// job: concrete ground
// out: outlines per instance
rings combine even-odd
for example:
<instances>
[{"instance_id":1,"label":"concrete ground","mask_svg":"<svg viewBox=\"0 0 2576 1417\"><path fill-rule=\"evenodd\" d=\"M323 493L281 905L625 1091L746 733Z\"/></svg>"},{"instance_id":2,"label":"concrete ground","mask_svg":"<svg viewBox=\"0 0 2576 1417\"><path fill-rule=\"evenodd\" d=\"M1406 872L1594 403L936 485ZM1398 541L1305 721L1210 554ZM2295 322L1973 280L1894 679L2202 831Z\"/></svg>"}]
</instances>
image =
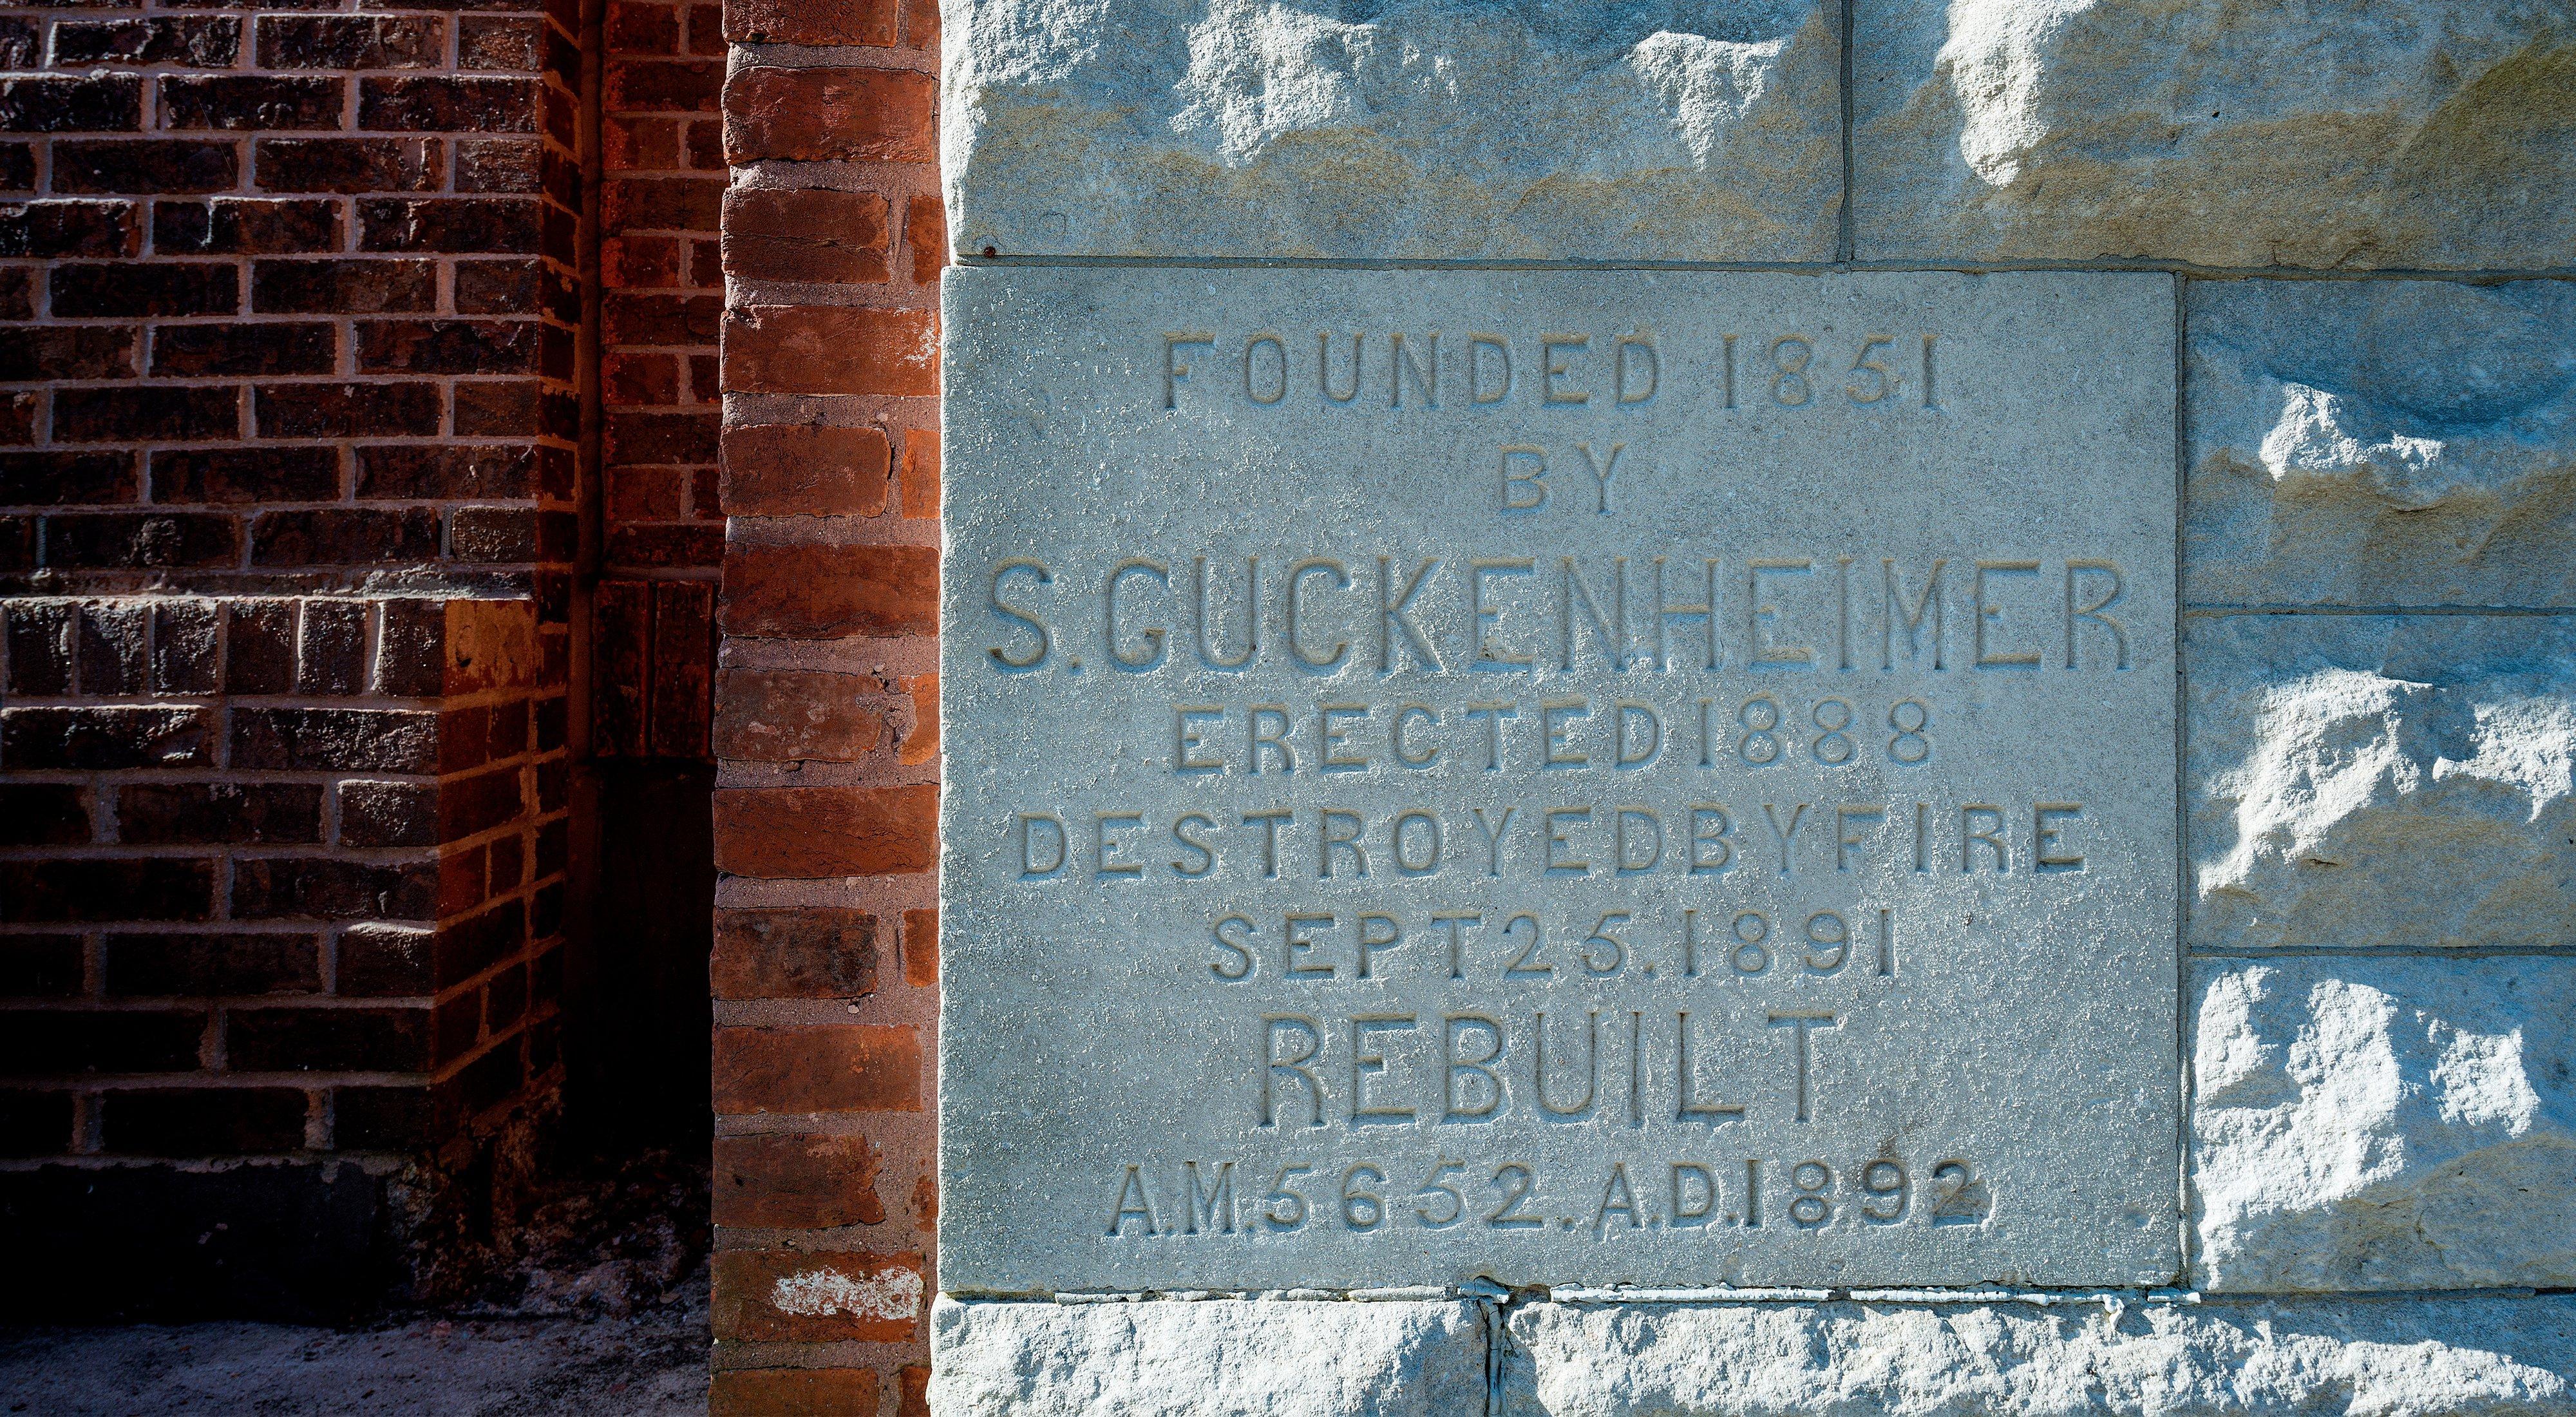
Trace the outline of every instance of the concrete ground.
<instances>
[{"instance_id":1,"label":"concrete ground","mask_svg":"<svg viewBox=\"0 0 2576 1417\"><path fill-rule=\"evenodd\" d=\"M0 1412L43 1417L136 1417L183 1414L301 1417L363 1413L375 1417L514 1417L518 1414L602 1414L621 1417L701 1417L706 1410L707 1294L703 1267L657 1302L624 1317L422 1317L350 1331L240 1322L88 1328L0 1328Z\"/></svg>"}]
</instances>

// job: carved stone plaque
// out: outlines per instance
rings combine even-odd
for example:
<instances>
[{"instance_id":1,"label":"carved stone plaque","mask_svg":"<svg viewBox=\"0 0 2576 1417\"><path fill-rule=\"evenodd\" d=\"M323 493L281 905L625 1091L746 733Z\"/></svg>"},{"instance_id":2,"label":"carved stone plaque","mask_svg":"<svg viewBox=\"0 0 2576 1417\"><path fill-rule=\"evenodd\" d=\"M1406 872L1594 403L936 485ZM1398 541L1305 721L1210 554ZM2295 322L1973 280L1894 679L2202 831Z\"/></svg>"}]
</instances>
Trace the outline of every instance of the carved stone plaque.
<instances>
[{"instance_id":1,"label":"carved stone plaque","mask_svg":"<svg viewBox=\"0 0 2576 1417\"><path fill-rule=\"evenodd\" d=\"M2177 1272L2173 285L2154 274L1844 274L961 268L946 283L940 1284L954 1293L1446 1284L2143 1284Z\"/></svg>"}]
</instances>

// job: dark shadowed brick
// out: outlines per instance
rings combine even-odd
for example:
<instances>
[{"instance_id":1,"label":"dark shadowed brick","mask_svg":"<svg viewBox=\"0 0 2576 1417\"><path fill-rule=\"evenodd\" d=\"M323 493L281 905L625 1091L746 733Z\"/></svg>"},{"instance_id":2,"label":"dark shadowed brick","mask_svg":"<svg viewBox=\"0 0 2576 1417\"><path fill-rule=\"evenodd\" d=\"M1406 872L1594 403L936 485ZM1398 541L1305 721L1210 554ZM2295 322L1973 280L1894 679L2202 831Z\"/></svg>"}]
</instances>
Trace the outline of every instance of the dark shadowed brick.
<instances>
[{"instance_id":1,"label":"dark shadowed brick","mask_svg":"<svg viewBox=\"0 0 2576 1417\"><path fill-rule=\"evenodd\" d=\"M262 75L164 76L160 77L159 94L162 127L177 130L324 130L340 128L345 81L337 78L291 78Z\"/></svg>"},{"instance_id":2,"label":"dark shadowed brick","mask_svg":"<svg viewBox=\"0 0 2576 1417\"><path fill-rule=\"evenodd\" d=\"M428 1010L416 1008L266 1008L231 1010L226 1025L226 1057L232 1067L249 1070L338 1069L377 1071L424 1071L432 1064L431 1017Z\"/></svg>"},{"instance_id":3,"label":"dark shadowed brick","mask_svg":"<svg viewBox=\"0 0 2576 1417\"><path fill-rule=\"evenodd\" d=\"M241 708L233 712L231 760L235 768L433 773L440 767L440 727L436 714L416 710Z\"/></svg>"},{"instance_id":4,"label":"dark shadowed brick","mask_svg":"<svg viewBox=\"0 0 2576 1417\"><path fill-rule=\"evenodd\" d=\"M310 933L235 934L121 934L108 936L104 976L105 990L110 997L211 996L311 993L320 988L318 939Z\"/></svg>"},{"instance_id":5,"label":"dark shadowed brick","mask_svg":"<svg viewBox=\"0 0 2576 1417\"><path fill-rule=\"evenodd\" d=\"M36 184L36 166L33 144L21 142L0 142L0 192L32 192Z\"/></svg>"},{"instance_id":6,"label":"dark shadowed brick","mask_svg":"<svg viewBox=\"0 0 2576 1417\"><path fill-rule=\"evenodd\" d=\"M240 20L230 16L153 16L148 18L101 21L66 20L55 25L52 56L57 67L166 64L185 67L229 67L239 53Z\"/></svg>"},{"instance_id":7,"label":"dark shadowed brick","mask_svg":"<svg viewBox=\"0 0 2576 1417\"><path fill-rule=\"evenodd\" d=\"M215 844L252 843L312 844L320 842L320 787L314 784L146 783L121 787L115 800L119 839L128 842L162 844Z\"/></svg>"},{"instance_id":8,"label":"dark shadowed brick","mask_svg":"<svg viewBox=\"0 0 2576 1417\"><path fill-rule=\"evenodd\" d=\"M361 193L435 190L444 178L443 147L439 140L415 138L263 138L256 141L254 160L254 185L266 191Z\"/></svg>"},{"instance_id":9,"label":"dark shadowed brick","mask_svg":"<svg viewBox=\"0 0 2576 1417\"><path fill-rule=\"evenodd\" d=\"M8 15L0 17L0 69L12 71L31 71L41 67L43 54L42 29L36 20L30 17Z\"/></svg>"},{"instance_id":10,"label":"dark shadowed brick","mask_svg":"<svg viewBox=\"0 0 2576 1417\"><path fill-rule=\"evenodd\" d=\"M79 843L90 841L92 835L85 793L77 783L20 783L0 783L0 845L22 846Z\"/></svg>"},{"instance_id":11,"label":"dark shadowed brick","mask_svg":"<svg viewBox=\"0 0 2576 1417\"><path fill-rule=\"evenodd\" d=\"M539 513L532 507L470 507L457 509L451 516L450 540L453 557L462 562L509 563L560 558L543 554Z\"/></svg>"},{"instance_id":12,"label":"dark shadowed brick","mask_svg":"<svg viewBox=\"0 0 2576 1417\"><path fill-rule=\"evenodd\" d=\"M140 125L142 77L121 75L83 78L26 76L0 79L0 132L32 132L135 131Z\"/></svg>"},{"instance_id":13,"label":"dark shadowed brick","mask_svg":"<svg viewBox=\"0 0 2576 1417\"><path fill-rule=\"evenodd\" d=\"M349 927L340 940L336 957L335 992L345 997L397 997L430 995L463 975L443 977L437 964L436 945L452 932L366 922Z\"/></svg>"},{"instance_id":14,"label":"dark shadowed brick","mask_svg":"<svg viewBox=\"0 0 2576 1417\"><path fill-rule=\"evenodd\" d=\"M291 438L434 435L440 431L440 389L431 383L267 384L256 389L256 425L259 436Z\"/></svg>"},{"instance_id":15,"label":"dark shadowed brick","mask_svg":"<svg viewBox=\"0 0 2576 1417\"><path fill-rule=\"evenodd\" d=\"M151 209L153 250L161 254L262 254L334 250L339 244L338 204L323 200L255 200L221 199L210 202L156 201Z\"/></svg>"},{"instance_id":16,"label":"dark shadowed brick","mask_svg":"<svg viewBox=\"0 0 2576 1417\"><path fill-rule=\"evenodd\" d=\"M14 860L0 863L0 920L16 923L91 921L197 921L211 918L214 894L215 862L154 857L133 859Z\"/></svg>"},{"instance_id":17,"label":"dark shadowed brick","mask_svg":"<svg viewBox=\"0 0 2576 1417\"><path fill-rule=\"evenodd\" d=\"M231 264L207 262L176 262L164 264L105 264L65 263L50 271L51 312L59 318L233 314L239 307L237 273Z\"/></svg>"},{"instance_id":18,"label":"dark shadowed brick","mask_svg":"<svg viewBox=\"0 0 2576 1417\"><path fill-rule=\"evenodd\" d=\"M151 691L161 694L212 694L220 689L220 618L217 601L173 598L152 605Z\"/></svg>"},{"instance_id":19,"label":"dark shadowed brick","mask_svg":"<svg viewBox=\"0 0 2576 1417\"><path fill-rule=\"evenodd\" d=\"M603 318L608 341L624 345L714 345L719 337L722 309L721 297L619 293L604 301Z\"/></svg>"},{"instance_id":20,"label":"dark shadowed brick","mask_svg":"<svg viewBox=\"0 0 2576 1417\"><path fill-rule=\"evenodd\" d=\"M136 254L140 248L140 228L134 204L121 202L73 201L0 204L0 257L53 258L71 256L107 257Z\"/></svg>"},{"instance_id":21,"label":"dark shadowed brick","mask_svg":"<svg viewBox=\"0 0 2576 1417\"><path fill-rule=\"evenodd\" d=\"M207 1015L197 1010L0 1010L0 1074L14 1076L185 1071L197 1068Z\"/></svg>"},{"instance_id":22,"label":"dark shadowed brick","mask_svg":"<svg viewBox=\"0 0 2576 1417\"><path fill-rule=\"evenodd\" d=\"M119 696L143 692L147 681L148 614L143 606L130 602L101 602L84 605L75 636L76 675L82 693L97 697Z\"/></svg>"},{"instance_id":23,"label":"dark shadowed brick","mask_svg":"<svg viewBox=\"0 0 2576 1417\"><path fill-rule=\"evenodd\" d=\"M252 533L252 564L288 566L386 563L435 559L440 548L437 512L429 509L378 510L328 508L263 513L254 519Z\"/></svg>"},{"instance_id":24,"label":"dark shadowed brick","mask_svg":"<svg viewBox=\"0 0 2576 1417\"><path fill-rule=\"evenodd\" d=\"M73 1096L65 1091L0 1090L0 1157L27 1158L57 1155L70 1150Z\"/></svg>"},{"instance_id":25,"label":"dark shadowed brick","mask_svg":"<svg viewBox=\"0 0 2576 1417\"><path fill-rule=\"evenodd\" d=\"M540 203L521 199L423 199L364 200L358 203L361 251L419 251L487 255L537 252L541 233Z\"/></svg>"},{"instance_id":26,"label":"dark shadowed brick","mask_svg":"<svg viewBox=\"0 0 2576 1417\"><path fill-rule=\"evenodd\" d=\"M54 326L9 331L0 341L0 382L132 378L134 371L134 327Z\"/></svg>"},{"instance_id":27,"label":"dark shadowed brick","mask_svg":"<svg viewBox=\"0 0 2576 1417\"><path fill-rule=\"evenodd\" d=\"M232 1087L117 1090L101 1096L101 1146L108 1154L185 1157L266 1154L300 1150L303 1146L308 1103L304 1093L295 1089Z\"/></svg>"},{"instance_id":28,"label":"dark shadowed brick","mask_svg":"<svg viewBox=\"0 0 2576 1417\"><path fill-rule=\"evenodd\" d=\"M211 719L206 709L182 707L61 707L17 706L0 711L0 768L98 771L120 769L211 765Z\"/></svg>"},{"instance_id":29,"label":"dark shadowed brick","mask_svg":"<svg viewBox=\"0 0 2576 1417\"><path fill-rule=\"evenodd\" d=\"M238 158L233 144L190 140L117 140L109 141L64 141L54 144L52 191L65 194L131 193L144 194L222 191L237 185Z\"/></svg>"},{"instance_id":30,"label":"dark shadowed brick","mask_svg":"<svg viewBox=\"0 0 2576 1417\"><path fill-rule=\"evenodd\" d=\"M253 263L252 309L260 313L400 313L435 309L437 286L435 262L409 259L346 259L338 260L266 260Z\"/></svg>"},{"instance_id":31,"label":"dark shadowed brick","mask_svg":"<svg viewBox=\"0 0 2576 1417\"><path fill-rule=\"evenodd\" d=\"M385 131L486 132L536 132L540 83L532 79L441 77L368 78L361 81L359 123L365 129Z\"/></svg>"},{"instance_id":32,"label":"dark shadowed brick","mask_svg":"<svg viewBox=\"0 0 2576 1417\"><path fill-rule=\"evenodd\" d=\"M283 600L240 599L223 601L227 649L223 689L234 694L270 694L287 692L294 680L295 603ZM237 760L240 749L236 738L235 766L246 766Z\"/></svg>"},{"instance_id":33,"label":"dark shadowed brick","mask_svg":"<svg viewBox=\"0 0 2576 1417\"><path fill-rule=\"evenodd\" d=\"M192 441L239 437L239 392L231 386L196 386L174 387L126 386L58 389L54 395L54 438L61 442Z\"/></svg>"},{"instance_id":34,"label":"dark shadowed brick","mask_svg":"<svg viewBox=\"0 0 2576 1417\"><path fill-rule=\"evenodd\" d=\"M491 498L521 498L531 495L536 458L534 450L525 446L444 444L365 447L358 449L358 498L400 500Z\"/></svg>"},{"instance_id":35,"label":"dark shadowed brick","mask_svg":"<svg viewBox=\"0 0 2576 1417\"><path fill-rule=\"evenodd\" d=\"M55 567L121 568L229 566L237 561L240 553L240 525L234 518L216 515L173 513L60 514L46 518L45 564Z\"/></svg>"},{"instance_id":36,"label":"dark shadowed brick","mask_svg":"<svg viewBox=\"0 0 2576 1417\"><path fill-rule=\"evenodd\" d=\"M308 695L345 696L359 692L364 674L366 605L354 600L314 599L305 602L299 636L297 690Z\"/></svg>"},{"instance_id":37,"label":"dark shadowed brick","mask_svg":"<svg viewBox=\"0 0 2576 1417\"><path fill-rule=\"evenodd\" d=\"M459 67L472 70L532 73L543 67L546 29L544 20L534 17L475 17L459 19Z\"/></svg>"},{"instance_id":38,"label":"dark shadowed brick","mask_svg":"<svg viewBox=\"0 0 2576 1417\"><path fill-rule=\"evenodd\" d=\"M153 501L160 504L330 501L337 498L340 456L336 448L298 446L155 451L151 456L150 478Z\"/></svg>"},{"instance_id":39,"label":"dark shadowed brick","mask_svg":"<svg viewBox=\"0 0 2576 1417\"><path fill-rule=\"evenodd\" d=\"M26 600L0 601L0 634L4 634L8 658L6 692L21 696L48 696L68 693L72 684L70 647L78 618L76 607L68 603Z\"/></svg>"},{"instance_id":40,"label":"dark shadowed brick","mask_svg":"<svg viewBox=\"0 0 2576 1417\"><path fill-rule=\"evenodd\" d=\"M445 18L427 15L371 16L267 16L258 20L257 61L262 68L374 69L438 67L444 58Z\"/></svg>"},{"instance_id":41,"label":"dark shadowed brick","mask_svg":"<svg viewBox=\"0 0 2576 1417\"><path fill-rule=\"evenodd\" d=\"M577 427L577 415L557 421L540 385L536 380L464 380L455 385L456 408L455 431L460 435L506 436L511 435L540 435L565 426Z\"/></svg>"},{"instance_id":42,"label":"dark shadowed brick","mask_svg":"<svg viewBox=\"0 0 2576 1417\"><path fill-rule=\"evenodd\" d=\"M357 326L359 371L426 374L496 374L536 372L540 327L535 321L424 320L363 322Z\"/></svg>"},{"instance_id":43,"label":"dark shadowed brick","mask_svg":"<svg viewBox=\"0 0 2576 1417\"><path fill-rule=\"evenodd\" d=\"M71 997L84 991L83 941L78 935L0 935L0 998Z\"/></svg>"},{"instance_id":44,"label":"dark shadowed brick","mask_svg":"<svg viewBox=\"0 0 2576 1417\"><path fill-rule=\"evenodd\" d=\"M491 261L460 261L455 264L455 308L461 313L514 314L536 314L549 295L548 268L537 259Z\"/></svg>"},{"instance_id":45,"label":"dark shadowed brick","mask_svg":"<svg viewBox=\"0 0 2576 1417\"><path fill-rule=\"evenodd\" d=\"M0 505L88 505L137 501L132 452L75 452L0 452Z\"/></svg>"},{"instance_id":46,"label":"dark shadowed brick","mask_svg":"<svg viewBox=\"0 0 2576 1417\"><path fill-rule=\"evenodd\" d=\"M235 324L161 324L153 336L152 374L168 376L278 375L331 373L336 365L335 327L325 323L263 322Z\"/></svg>"},{"instance_id":47,"label":"dark shadowed brick","mask_svg":"<svg viewBox=\"0 0 2576 1417\"><path fill-rule=\"evenodd\" d=\"M532 193L542 190L546 154L539 140L494 138L456 141L456 189L461 192L502 193Z\"/></svg>"},{"instance_id":48,"label":"dark shadowed brick","mask_svg":"<svg viewBox=\"0 0 2576 1417\"><path fill-rule=\"evenodd\" d=\"M429 920L436 912L437 870L433 863L379 864L328 858L248 859L235 864L231 905L235 919L295 918Z\"/></svg>"}]
</instances>

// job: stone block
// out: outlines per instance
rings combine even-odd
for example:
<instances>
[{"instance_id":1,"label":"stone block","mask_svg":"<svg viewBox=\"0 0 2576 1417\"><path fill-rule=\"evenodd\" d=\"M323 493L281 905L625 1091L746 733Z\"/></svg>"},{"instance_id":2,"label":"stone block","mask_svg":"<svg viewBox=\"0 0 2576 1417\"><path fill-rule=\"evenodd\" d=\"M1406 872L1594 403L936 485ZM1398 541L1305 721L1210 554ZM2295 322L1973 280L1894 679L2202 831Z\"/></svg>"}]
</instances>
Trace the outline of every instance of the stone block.
<instances>
[{"instance_id":1,"label":"stone block","mask_svg":"<svg viewBox=\"0 0 2576 1417\"><path fill-rule=\"evenodd\" d=\"M1187 15L1139 0L1106 0L1071 8L1025 0L971 0L949 12L940 131L954 245L961 254L1491 259L1822 260L1835 254L1842 178L1835 12L1811 0L1635 8L1594 0L1476 5L1428 0L1317 10L1223 0Z\"/></svg>"},{"instance_id":2,"label":"stone block","mask_svg":"<svg viewBox=\"0 0 2576 1417\"><path fill-rule=\"evenodd\" d=\"M2576 289L2555 281L2478 287L2444 282L2245 282L2192 282L2187 293L2185 599L2197 603L2531 606L2576 605L2576 562L2565 551L2576 531Z\"/></svg>"},{"instance_id":3,"label":"stone block","mask_svg":"<svg viewBox=\"0 0 2576 1417\"><path fill-rule=\"evenodd\" d=\"M1112 1412L1128 1417L1437 1417L1484 1411L1486 1333L1476 1305L1435 1301L1368 1302L1207 1300L1127 1303L963 1302L943 1296L932 1305L930 1405L942 1417L1031 1417Z\"/></svg>"},{"instance_id":4,"label":"stone block","mask_svg":"<svg viewBox=\"0 0 2576 1417\"><path fill-rule=\"evenodd\" d=\"M2576 259L2576 226L2563 218L2576 193L2576 54L2564 4L2333 3L2248 10L2227 0L2187 0L2151 7L2026 0L1858 0L1854 22L1853 210L1861 259L2159 259L2217 267L2520 269L2561 267Z\"/></svg>"},{"instance_id":5,"label":"stone block","mask_svg":"<svg viewBox=\"0 0 2576 1417\"><path fill-rule=\"evenodd\" d=\"M2576 1200L2563 1181L2576 1166L2576 1036L2576 960L2561 958L2303 958L2209 961L2195 967L2190 1171L2198 1238L2194 1282L2211 1291L2360 1291L2522 1286L2562 1289L2576 1283Z\"/></svg>"},{"instance_id":6,"label":"stone block","mask_svg":"<svg viewBox=\"0 0 2576 1417\"><path fill-rule=\"evenodd\" d=\"M1928 1305L1857 1302L1706 1305L1530 1305L1512 1310L1500 1412L1517 1417L1804 1417L1814 1414L1909 1413L2023 1417L2104 1414L2372 1413L2385 1417L2576 1411L2576 1301L2555 1297L2198 1305L2079 1302Z\"/></svg>"},{"instance_id":7,"label":"stone block","mask_svg":"<svg viewBox=\"0 0 2576 1417\"><path fill-rule=\"evenodd\" d=\"M2576 624L2555 617L2250 615L2188 619L2185 644L2187 720L2184 797L2193 883L2186 940L2195 948L2440 946L2444 947L2561 946L2576 934L2576 800L2571 800L2571 758L2576 758Z\"/></svg>"}]
</instances>

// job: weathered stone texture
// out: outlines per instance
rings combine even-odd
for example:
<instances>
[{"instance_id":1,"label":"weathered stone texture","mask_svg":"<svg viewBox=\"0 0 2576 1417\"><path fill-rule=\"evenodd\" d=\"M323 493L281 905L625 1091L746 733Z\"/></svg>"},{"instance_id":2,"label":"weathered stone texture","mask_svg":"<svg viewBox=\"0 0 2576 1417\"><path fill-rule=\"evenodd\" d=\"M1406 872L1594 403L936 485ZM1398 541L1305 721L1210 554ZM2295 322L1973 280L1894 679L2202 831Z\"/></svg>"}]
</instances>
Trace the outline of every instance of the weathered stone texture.
<instances>
[{"instance_id":1,"label":"weathered stone texture","mask_svg":"<svg viewBox=\"0 0 2576 1417\"><path fill-rule=\"evenodd\" d=\"M1409 0L1318 8L1219 0L1185 21L1146 0L964 0L950 7L941 132L954 245L962 253L1181 256L1819 260L1834 254L1841 188L1837 40L1829 10L1811 0L1667 0L1646 6Z\"/></svg>"},{"instance_id":2,"label":"weathered stone texture","mask_svg":"<svg viewBox=\"0 0 2576 1417\"><path fill-rule=\"evenodd\" d=\"M2563 215L2576 197L2575 12L2562 0L2472 5L2335 0L2291 8L2202 0L2147 7L2065 0L1860 0L1855 20L1854 214L1862 259L2171 259L2218 267L2530 269L2576 260L2576 228Z\"/></svg>"},{"instance_id":3,"label":"weathered stone texture","mask_svg":"<svg viewBox=\"0 0 2576 1417\"><path fill-rule=\"evenodd\" d=\"M2559 958L2308 958L2212 962L2196 970L2191 1174L2198 1239L2194 1283L2210 1291L2345 1291L2527 1286L2549 1288L2576 1284L2576 1199L2564 1182L2576 1169L2576 1086L2571 1086L2570 1010L2576 1010L2576 961Z\"/></svg>"},{"instance_id":4,"label":"weathered stone texture","mask_svg":"<svg viewBox=\"0 0 2576 1417\"><path fill-rule=\"evenodd\" d=\"M1484 1410L1485 1330L1475 1305L1457 1302L1298 1302L1225 1300L1085 1304L961 1302L942 1296L933 1306L931 1408L945 1417L1037 1417L1114 1412L1123 1417L1439 1417Z\"/></svg>"},{"instance_id":5,"label":"weathered stone texture","mask_svg":"<svg viewBox=\"0 0 2576 1417\"><path fill-rule=\"evenodd\" d=\"M1516 1417L1771 1417L1891 1413L2000 1417L2022 1414L2368 1413L2385 1416L2576 1412L2576 1303L2554 1298L2172 1306L2080 1303L1907 1306L1855 1303L1685 1306L1532 1304L1511 1314L1505 1411Z\"/></svg>"},{"instance_id":6,"label":"weathered stone texture","mask_svg":"<svg viewBox=\"0 0 2576 1417\"><path fill-rule=\"evenodd\" d=\"M2434 282L2257 282L2191 283L2187 311L2186 598L2194 602L2400 605L2567 606L2576 599L2576 408L2576 286L2538 281L2486 287Z\"/></svg>"},{"instance_id":7,"label":"weathered stone texture","mask_svg":"<svg viewBox=\"0 0 2576 1417\"><path fill-rule=\"evenodd\" d=\"M2191 619L2186 630L2187 734L2184 794L2194 885L2187 939L2194 948L2345 946L2556 946L2576 937L2576 801L2571 801L2571 770L2576 770L2576 624L2543 616L2259 616Z\"/></svg>"}]
</instances>

